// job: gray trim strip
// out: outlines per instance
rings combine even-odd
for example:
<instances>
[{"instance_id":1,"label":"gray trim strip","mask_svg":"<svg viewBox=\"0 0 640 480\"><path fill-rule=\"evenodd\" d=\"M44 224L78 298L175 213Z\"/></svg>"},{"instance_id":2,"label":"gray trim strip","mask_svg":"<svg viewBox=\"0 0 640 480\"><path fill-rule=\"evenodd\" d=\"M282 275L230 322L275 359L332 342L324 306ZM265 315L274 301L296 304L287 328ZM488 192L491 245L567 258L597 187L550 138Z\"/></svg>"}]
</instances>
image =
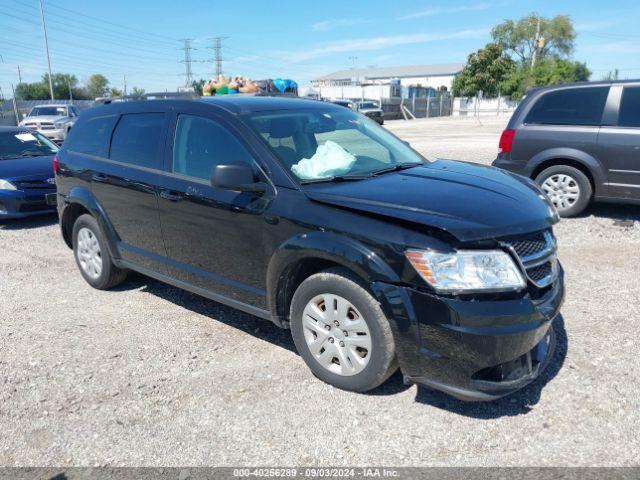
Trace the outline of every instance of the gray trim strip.
<instances>
[{"instance_id":1,"label":"gray trim strip","mask_svg":"<svg viewBox=\"0 0 640 480\"><path fill-rule=\"evenodd\" d=\"M125 267L138 272L155 279L201 296L237 309L261 318L273 321L273 319L270 312L259 308L210 291L166 275L162 274L128 261L120 259L118 263Z\"/></svg>"}]
</instances>

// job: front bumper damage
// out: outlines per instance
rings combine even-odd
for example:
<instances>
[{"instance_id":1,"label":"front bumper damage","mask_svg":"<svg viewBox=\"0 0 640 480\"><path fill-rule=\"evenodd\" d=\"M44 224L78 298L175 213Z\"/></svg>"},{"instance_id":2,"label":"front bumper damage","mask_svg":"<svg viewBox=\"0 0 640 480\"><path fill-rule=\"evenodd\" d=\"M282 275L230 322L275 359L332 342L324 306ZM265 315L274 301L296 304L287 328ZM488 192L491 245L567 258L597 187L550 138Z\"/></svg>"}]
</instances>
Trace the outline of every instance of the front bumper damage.
<instances>
[{"instance_id":1,"label":"front bumper damage","mask_svg":"<svg viewBox=\"0 0 640 480\"><path fill-rule=\"evenodd\" d=\"M553 356L555 336L551 323L559 312L564 299L564 273L561 267L558 277L537 299L527 293L515 299L465 299L449 296L442 296L414 288L375 282L372 286L392 327L398 359L406 382L421 384L442 391L462 400L473 401L491 401L514 392L532 382L541 374Z\"/></svg>"}]
</instances>

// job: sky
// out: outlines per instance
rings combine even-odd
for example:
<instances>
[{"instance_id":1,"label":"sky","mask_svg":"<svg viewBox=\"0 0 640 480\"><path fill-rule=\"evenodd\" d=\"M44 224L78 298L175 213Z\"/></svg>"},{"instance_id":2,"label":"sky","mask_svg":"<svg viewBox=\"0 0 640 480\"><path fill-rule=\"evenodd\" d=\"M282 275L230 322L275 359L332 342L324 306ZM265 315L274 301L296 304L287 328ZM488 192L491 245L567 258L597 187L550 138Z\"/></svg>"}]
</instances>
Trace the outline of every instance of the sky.
<instances>
[{"instance_id":1,"label":"sky","mask_svg":"<svg viewBox=\"0 0 640 480\"><path fill-rule=\"evenodd\" d=\"M313 78L344 68L465 62L468 54L484 46L490 39L490 28L506 19L517 19L533 11L547 17L562 14L570 15L578 34L573 59L588 63L594 81L617 67L621 78L640 78L640 3L635 0L578 0L560 1L486 0L450 1L405 0L393 2L386 0L255 1L151 0L43 0L53 73L73 73L82 82L93 73L103 73L115 87L122 89L126 77L127 88L137 86L148 91L173 91L185 83L182 39L192 39L192 68L195 78L212 78L215 68L212 36L224 36L222 51L224 74L256 78L289 77L303 85ZM47 69L40 13L39 0L0 0L0 87L5 98L11 98L11 84L18 84L18 64L25 82L37 81Z\"/></svg>"}]
</instances>

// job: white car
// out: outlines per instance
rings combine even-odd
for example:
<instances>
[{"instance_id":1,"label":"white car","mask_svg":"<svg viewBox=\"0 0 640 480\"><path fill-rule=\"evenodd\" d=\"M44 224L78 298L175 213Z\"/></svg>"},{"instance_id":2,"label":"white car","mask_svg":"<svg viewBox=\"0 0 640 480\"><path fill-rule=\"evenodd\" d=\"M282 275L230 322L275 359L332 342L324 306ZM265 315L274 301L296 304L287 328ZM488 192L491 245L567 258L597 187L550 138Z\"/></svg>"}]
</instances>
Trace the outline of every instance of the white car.
<instances>
[{"instance_id":1,"label":"white car","mask_svg":"<svg viewBox=\"0 0 640 480\"><path fill-rule=\"evenodd\" d=\"M75 106L71 105L62 105L49 104L34 106L29 113L18 125L37 131L52 140L58 143L63 142L78 116L78 112Z\"/></svg>"}]
</instances>

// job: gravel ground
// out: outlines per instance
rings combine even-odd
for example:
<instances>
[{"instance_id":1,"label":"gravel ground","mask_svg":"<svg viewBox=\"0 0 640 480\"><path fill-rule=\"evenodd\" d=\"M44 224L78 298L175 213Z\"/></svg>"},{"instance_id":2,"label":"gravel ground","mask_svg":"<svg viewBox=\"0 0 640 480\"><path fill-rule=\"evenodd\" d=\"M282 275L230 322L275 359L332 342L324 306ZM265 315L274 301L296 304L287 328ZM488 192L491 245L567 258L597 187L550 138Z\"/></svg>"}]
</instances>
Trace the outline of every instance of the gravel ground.
<instances>
[{"instance_id":1,"label":"gravel ground","mask_svg":"<svg viewBox=\"0 0 640 480\"><path fill-rule=\"evenodd\" d=\"M315 379L295 352L290 336L271 324L135 274L115 292L93 291L78 274L71 254L61 240L55 217L8 222L0 226L0 465L165 466L204 465L383 465L398 466L457 465L466 466L637 465L640 448L640 371L634 367L640 356L639 337L640 207L595 206L583 218L562 221L556 231L567 276L568 298L556 325L560 335L556 357L542 379L511 397L487 404L466 404L427 389L404 386L398 374L372 394L355 394L334 389ZM389 122L388 127L429 156L491 162L504 119L478 121L459 119ZM614 226L618 219L634 219L633 227Z\"/></svg>"}]
</instances>

